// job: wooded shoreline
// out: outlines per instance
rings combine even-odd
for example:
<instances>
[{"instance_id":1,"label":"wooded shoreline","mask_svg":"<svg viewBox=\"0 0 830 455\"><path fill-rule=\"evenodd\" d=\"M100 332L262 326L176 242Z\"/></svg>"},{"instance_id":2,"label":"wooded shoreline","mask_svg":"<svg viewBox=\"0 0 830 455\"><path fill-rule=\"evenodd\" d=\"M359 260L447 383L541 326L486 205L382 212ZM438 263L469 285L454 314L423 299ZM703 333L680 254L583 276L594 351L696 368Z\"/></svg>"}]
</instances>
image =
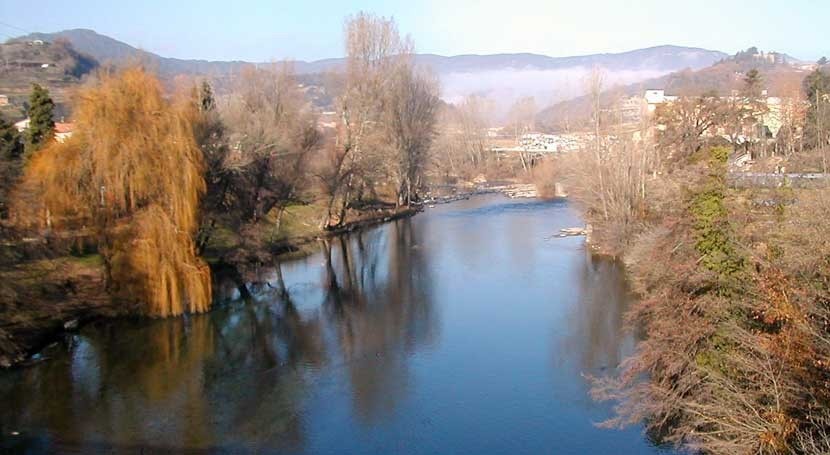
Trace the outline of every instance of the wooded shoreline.
<instances>
[{"instance_id":1,"label":"wooded shoreline","mask_svg":"<svg viewBox=\"0 0 830 455\"><path fill-rule=\"evenodd\" d=\"M53 344L65 342L70 335L86 324L126 317L141 318L128 302L119 301L108 294L104 283L102 263L94 255L68 257L39 261L42 272L29 272L45 280L38 284L41 300L29 302L25 307L7 309L5 314L0 314L0 368L22 367L47 359L42 352ZM311 245L324 240L415 215L422 210L424 206L412 206L366 214L340 227L312 235L287 238L271 245L270 251L264 252L273 260L301 257L312 253ZM211 270L244 265L229 263L222 257L210 260ZM64 266L59 273L46 275L51 270L56 270L59 265ZM28 273L20 271L21 276Z\"/></svg>"},{"instance_id":2,"label":"wooded shoreline","mask_svg":"<svg viewBox=\"0 0 830 455\"><path fill-rule=\"evenodd\" d=\"M117 318L144 318L127 302L119 301L108 294L103 277L102 265L95 254L86 256L57 258L41 262L44 267L51 267L44 262L57 262L64 263L60 273L52 274L39 285L42 299L30 302L25 308L9 308L5 314L0 314L0 368L23 367L49 358L43 352L53 345L67 341L70 335L85 325L98 322L106 323ZM430 197L409 207L367 210L355 219L339 227L313 234L290 237L270 244L267 251L260 251L270 260L296 259L314 253L314 247L318 242L377 226L389 222L414 216L429 206L453 202L484 194L501 193L509 197L514 193L516 184L500 183L496 185L480 185L473 188L453 187L448 195ZM254 262L240 263L226 258L232 251L225 252L207 257L212 272L229 267L236 268L254 264ZM257 262L261 263L264 258L260 256Z\"/></svg>"}]
</instances>

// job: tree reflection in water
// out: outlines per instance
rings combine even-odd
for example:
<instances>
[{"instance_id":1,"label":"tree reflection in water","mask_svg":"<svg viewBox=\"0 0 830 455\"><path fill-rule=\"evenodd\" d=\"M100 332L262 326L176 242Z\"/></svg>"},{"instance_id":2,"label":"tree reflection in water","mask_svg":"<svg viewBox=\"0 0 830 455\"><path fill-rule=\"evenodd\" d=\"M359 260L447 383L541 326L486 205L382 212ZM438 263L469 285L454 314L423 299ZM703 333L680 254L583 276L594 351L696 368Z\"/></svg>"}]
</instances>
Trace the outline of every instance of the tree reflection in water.
<instances>
[{"instance_id":1,"label":"tree reflection in water","mask_svg":"<svg viewBox=\"0 0 830 455\"><path fill-rule=\"evenodd\" d=\"M419 345L431 341L434 326L427 268L409 219L392 223L385 232L389 239L375 237L376 232L356 235L350 246L344 237L336 241L339 255L333 252L334 245L325 243L325 277L323 282L327 284L325 303L326 315L337 329L340 350L348 368L356 414L366 420L375 420L392 411L398 399L405 395L409 377L406 359L409 353Z\"/></svg>"},{"instance_id":2,"label":"tree reflection in water","mask_svg":"<svg viewBox=\"0 0 830 455\"><path fill-rule=\"evenodd\" d=\"M623 268L612 260L594 256L586 251L586 260L580 264L577 278L579 286L579 305L574 306L570 316L569 332L560 349L569 353L565 358L576 358L580 364L575 366L583 373L594 374L601 374L618 366L626 352L632 345L630 334L624 328L624 314L629 304L630 296L625 279Z\"/></svg>"},{"instance_id":3,"label":"tree reflection in water","mask_svg":"<svg viewBox=\"0 0 830 455\"><path fill-rule=\"evenodd\" d=\"M310 266L285 276L282 264L259 271L250 283L238 269L222 270L217 279L217 296L232 301L205 315L158 321L117 321L85 328L68 347L51 348L52 360L0 377L0 392L5 404L0 409L0 431L20 431L23 435L14 443L35 451L95 451L103 448L164 450L265 447L298 450L304 446L304 408L311 384L322 367L343 368L350 384L354 414L370 422L392 411L408 387L407 355L435 335L425 257L413 246L418 240L409 220L401 220L376 229L322 242L321 251L305 264L324 263L322 275ZM291 287L304 281L315 281L321 292L318 302L296 301Z\"/></svg>"}]
</instances>

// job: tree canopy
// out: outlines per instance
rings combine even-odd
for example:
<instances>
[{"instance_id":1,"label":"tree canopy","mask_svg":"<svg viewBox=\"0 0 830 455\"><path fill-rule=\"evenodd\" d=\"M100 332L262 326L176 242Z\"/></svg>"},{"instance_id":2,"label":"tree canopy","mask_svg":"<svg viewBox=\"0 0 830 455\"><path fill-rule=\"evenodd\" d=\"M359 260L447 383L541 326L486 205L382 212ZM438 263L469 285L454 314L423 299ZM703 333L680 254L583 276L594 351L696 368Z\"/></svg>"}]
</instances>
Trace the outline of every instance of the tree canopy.
<instances>
[{"instance_id":1,"label":"tree canopy","mask_svg":"<svg viewBox=\"0 0 830 455\"><path fill-rule=\"evenodd\" d=\"M99 250L104 258L110 285L115 295L133 300L137 297L146 304L146 312L156 317L208 310L211 300L209 267L196 255L193 239L198 223L198 206L205 188L201 153L195 141L191 123L193 104L189 103L174 104L164 98L161 85L155 77L138 68L132 68L113 75L103 74L99 83L81 91L75 115L76 133L65 143L52 142L34 157L26 173L26 183L39 190L44 210L54 218L54 226L59 229L92 222L99 241Z\"/></svg>"},{"instance_id":2,"label":"tree canopy","mask_svg":"<svg viewBox=\"0 0 830 455\"><path fill-rule=\"evenodd\" d=\"M54 103L47 89L38 84L33 84L32 91L29 98L29 105L27 113L30 120L29 127L26 133L26 151L30 154L42 148L54 135L54 119L53 121Z\"/></svg>"}]
</instances>

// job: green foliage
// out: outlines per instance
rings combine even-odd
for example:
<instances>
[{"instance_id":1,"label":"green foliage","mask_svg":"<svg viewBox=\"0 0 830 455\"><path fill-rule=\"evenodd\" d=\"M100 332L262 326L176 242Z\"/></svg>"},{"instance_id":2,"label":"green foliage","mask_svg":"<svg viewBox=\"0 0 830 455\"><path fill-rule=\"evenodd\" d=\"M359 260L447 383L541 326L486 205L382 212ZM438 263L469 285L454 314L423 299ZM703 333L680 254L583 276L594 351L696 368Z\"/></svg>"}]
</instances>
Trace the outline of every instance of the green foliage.
<instances>
[{"instance_id":1,"label":"green foliage","mask_svg":"<svg viewBox=\"0 0 830 455\"><path fill-rule=\"evenodd\" d=\"M710 157L709 164L710 172L702 189L696 193L692 201L691 212L693 219L693 228L696 241L695 248L701 255L701 263L708 270L716 273L720 279L722 287L721 292L728 292L729 284L740 272L744 266L744 262L732 240L731 232L728 220L728 212L724 203L726 188L725 179L726 165L729 149L725 147L714 147L709 150Z\"/></svg>"},{"instance_id":2,"label":"green foliage","mask_svg":"<svg viewBox=\"0 0 830 455\"><path fill-rule=\"evenodd\" d=\"M707 347L696 353L695 358L695 365L700 368L709 371L714 371L726 377L734 376L737 372L730 362L730 358L738 347L736 343L728 337L726 326L721 325L718 329L708 340Z\"/></svg>"},{"instance_id":3,"label":"green foliage","mask_svg":"<svg viewBox=\"0 0 830 455\"><path fill-rule=\"evenodd\" d=\"M19 179L21 170L21 158L23 151L23 147L19 133L16 128L2 117L0 117L0 218L4 218L8 212L7 203L8 195L11 190Z\"/></svg>"},{"instance_id":4,"label":"green foliage","mask_svg":"<svg viewBox=\"0 0 830 455\"><path fill-rule=\"evenodd\" d=\"M14 125L8 122L0 115L0 159L6 161L19 159L23 152L23 148L19 132L17 130Z\"/></svg>"},{"instance_id":5,"label":"green foliage","mask_svg":"<svg viewBox=\"0 0 830 455\"><path fill-rule=\"evenodd\" d=\"M26 133L26 154L30 155L40 149L49 141L54 137L54 121L53 119L54 103L49 94L48 90L37 84L33 84L32 91L29 99L28 116L30 120L29 128Z\"/></svg>"}]
</instances>

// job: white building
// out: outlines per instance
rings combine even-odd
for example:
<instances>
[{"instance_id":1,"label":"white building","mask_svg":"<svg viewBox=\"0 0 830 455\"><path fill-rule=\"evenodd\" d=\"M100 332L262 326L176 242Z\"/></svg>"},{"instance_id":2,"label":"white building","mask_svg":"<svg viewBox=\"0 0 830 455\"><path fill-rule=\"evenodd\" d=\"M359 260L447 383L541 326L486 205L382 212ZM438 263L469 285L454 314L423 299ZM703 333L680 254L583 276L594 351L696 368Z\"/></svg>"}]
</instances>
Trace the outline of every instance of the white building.
<instances>
[{"instance_id":1,"label":"white building","mask_svg":"<svg viewBox=\"0 0 830 455\"><path fill-rule=\"evenodd\" d=\"M74 129L74 124L65 122L55 122L54 127L54 136L57 141L63 143L72 136ZM17 122L14 125L19 132L23 132L29 128L31 121L29 117L25 119Z\"/></svg>"},{"instance_id":2,"label":"white building","mask_svg":"<svg viewBox=\"0 0 830 455\"><path fill-rule=\"evenodd\" d=\"M31 119L27 118L26 119L16 122L14 125L18 132L22 132L29 128L30 120Z\"/></svg>"},{"instance_id":3,"label":"white building","mask_svg":"<svg viewBox=\"0 0 830 455\"><path fill-rule=\"evenodd\" d=\"M651 90L646 90L644 97L647 104L647 109L649 113L654 113L659 105L676 101L679 98L676 96L670 96L665 94L665 90L659 89L653 89Z\"/></svg>"}]
</instances>

